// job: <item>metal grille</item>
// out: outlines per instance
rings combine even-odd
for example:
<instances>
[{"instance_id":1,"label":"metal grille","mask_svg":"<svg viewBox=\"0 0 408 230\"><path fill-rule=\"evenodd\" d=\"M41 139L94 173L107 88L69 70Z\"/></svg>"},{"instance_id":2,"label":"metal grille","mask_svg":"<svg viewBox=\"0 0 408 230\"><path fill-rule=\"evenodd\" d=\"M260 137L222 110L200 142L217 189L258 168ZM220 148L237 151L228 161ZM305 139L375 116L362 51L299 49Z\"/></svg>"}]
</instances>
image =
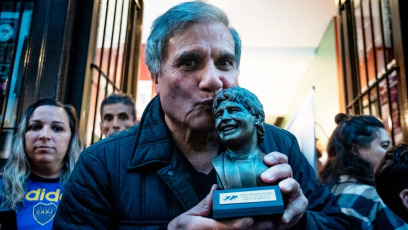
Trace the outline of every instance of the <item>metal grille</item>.
<instances>
[{"instance_id":1,"label":"metal grille","mask_svg":"<svg viewBox=\"0 0 408 230\"><path fill-rule=\"evenodd\" d=\"M88 146L96 141L100 140L101 136L99 126L101 118L99 112L101 103L103 99L112 93L124 91L128 83L127 73L127 68L129 63L132 50L132 40L135 40L132 21L136 17L137 11L140 7L138 1L124 0L101 0L99 4L97 37L96 38L96 48L93 60L90 66L92 70L92 82L89 105L89 113L86 134L86 142Z\"/></svg>"},{"instance_id":2,"label":"metal grille","mask_svg":"<svg viewBox=\"0 0 408 230\"><path fill-rule=\"evenodd\" d=\"M17 117L19 105L19 101L21 97L21 89L24 82L23 76L24 68L24 56L30 35L32 14L36 2L34 0L30 1L2 1L0 3L0 88L0 108L1 112L0 123L0 157L7 157L11 146L12 138L17 128L17 121L20 119Z\"/></svg>"},{"instance_id":3,"label":"metal grille","mask_svg":"<svg viewBox=\"0 0 408 230\"><path fill-rule=\"evenodd\" d=\"M347 0L340 4L340 30L342 46L342 60L343 64L347 113L356 115L361 114L367 114L376 116L381 118L386 128L390 133L394 144L402 143L403 137L400 121L400 114L398 89L399 75L398 67L394 55L394 49L391 24L391 17L389 0Z\"/></svg>"}]
</instances>

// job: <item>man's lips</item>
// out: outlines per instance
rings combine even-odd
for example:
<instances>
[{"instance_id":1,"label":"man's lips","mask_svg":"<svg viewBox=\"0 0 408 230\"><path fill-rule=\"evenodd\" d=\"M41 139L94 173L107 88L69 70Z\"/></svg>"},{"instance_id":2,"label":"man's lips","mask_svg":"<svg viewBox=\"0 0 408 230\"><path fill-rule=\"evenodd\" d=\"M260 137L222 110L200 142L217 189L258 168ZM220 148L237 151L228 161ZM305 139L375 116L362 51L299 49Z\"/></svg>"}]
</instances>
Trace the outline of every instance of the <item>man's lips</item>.
<instances>
[{"instance_id":1,"label":"man's lips","mask_svg":"<svg viewBox=\"0 0 408 230\"><path fill-rule=\"evenodd\" d=\"M195 109L202 110L200 109L204 109L207 113L207 111L210 111L211 113L212 109L213 100L212 99L210 100L204 100L199 102L195 104Z\"/></svg>"},{"instance_id":2,"label":"man's lips","mask_svg":"<svg viewBox=\"0 0 408 230\"><path fill-rule=\"evenodd\" d=\"M225 125L221 126L220 130L223 132L227 133L234 130L238 128L238 125L228 124L230 125Z\"/></svg>"},{"instance_id":3,"label":"man's lips","mask_svg":"<svg viewBox=\"0 0 408 230\"><path fill-rule=\"evenodd\" d=\"M208 106L212 107L213 101L213 99L208 99L206 100L205 100L199 103L202 105L207 106Z\"/></svg>"}]
</instances>

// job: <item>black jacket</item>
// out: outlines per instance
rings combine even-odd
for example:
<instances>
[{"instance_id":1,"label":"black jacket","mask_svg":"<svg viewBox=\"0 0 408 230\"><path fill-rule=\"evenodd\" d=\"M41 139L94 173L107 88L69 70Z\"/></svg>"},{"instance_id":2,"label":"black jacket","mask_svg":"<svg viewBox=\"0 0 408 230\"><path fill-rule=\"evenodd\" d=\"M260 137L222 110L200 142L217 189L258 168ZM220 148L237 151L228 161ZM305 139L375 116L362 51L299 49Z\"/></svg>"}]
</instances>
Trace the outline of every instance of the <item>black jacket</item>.
<instances>
[{"instance_id":1,"label":"black jacket","mask_svg":"<svg viewBox=\"0 0 408 230\"><path fill-rule=\"evenodd\" d=\"M147 107L139 125L101 141L84 150L67 184L54 221L54 229L154 229L165 227L175 217L193 207L200 201L192 185L190 176L172 140L168 129L164 121L164 116L158 96ZM318 182L314 172L299 149L298 145L294 136L288 132L266 124L265 139L261 147L265 153L277 151L287 154L293 171L294 177L300 184L303 191L309 202L308 210L299 224L302 228L313 229L344 229L348 223L346 217L341 212L334 198L327 188Z\"/></svg>"}]
</instances>

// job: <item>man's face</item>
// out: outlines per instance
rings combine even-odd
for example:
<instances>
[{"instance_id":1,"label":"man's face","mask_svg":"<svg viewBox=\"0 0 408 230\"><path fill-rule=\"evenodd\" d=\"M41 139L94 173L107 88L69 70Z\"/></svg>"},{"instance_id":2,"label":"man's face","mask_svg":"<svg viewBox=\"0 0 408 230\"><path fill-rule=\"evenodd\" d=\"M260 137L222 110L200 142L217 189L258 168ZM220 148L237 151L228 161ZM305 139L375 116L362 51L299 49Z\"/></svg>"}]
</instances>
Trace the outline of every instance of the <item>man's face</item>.
<instances>
[{"instance_id":1,"label":"man's face","mask_svg":"<svg viewBox=\"0 0 408 230\"><path fill-rule=\"evenodd\" d=\"M236 102L226 100L220 103L214 114L215 120L215 126L216 130L219 135L221 140L228 148L233 147L241 146L247 143L257 143L257 136L255 123L256 121L255 117L241 104Z\"/></svg>"},{"instance_id":2,"label":"man's face","mask_svg":"<svg viewBox=\"0 0 408 230\"><path fill-rule=\"evenodd\" d=\"M113 133L121 131L130 127L135 124L135 119L132 114L132 110L131 106L126 105L122 103L117 103L113 104L109 104L105 105L102 110L102 115L100 124L101 134L107 137Z\"/></svg>"},{"instance_id":3,"label":"man's face","mask_svg":"<svg viewBox=\"0 0 408 230\"><path fill-rule=\"evenodd\" d=\"M230 32L226 26L220 23L203 23L190 24L184 32L180 33L169 39L167 47L166 57L164 57L160 73L157 75L153 76L156 92L160 97L162 107L165 113L166 123L172 128L190 129L204 131L214 130L214 121L211 110L213 100L216 94L223 89L237 85L237 80L238 72L235 59L235 46L234 41Z\"/></svg>"}]
</instances>

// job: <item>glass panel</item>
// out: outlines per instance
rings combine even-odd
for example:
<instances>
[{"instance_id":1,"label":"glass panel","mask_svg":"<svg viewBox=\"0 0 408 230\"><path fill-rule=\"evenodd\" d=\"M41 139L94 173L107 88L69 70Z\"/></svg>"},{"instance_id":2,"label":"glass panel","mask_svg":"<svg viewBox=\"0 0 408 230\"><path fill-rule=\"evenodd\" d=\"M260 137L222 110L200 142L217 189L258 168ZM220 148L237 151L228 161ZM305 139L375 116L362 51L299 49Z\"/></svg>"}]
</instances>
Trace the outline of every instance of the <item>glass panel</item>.
<instances>
[{"instance_id":1,"label":"glass panel","mask_svg":"<svg viewBox=\"0 0 408 230\"><path fill-rule=\"evenodd\" d=\"M343 43L341 47L342 54L343 70L345 98L346 109L348 110L350 109L349 104L352 99L352 87L347 87L349 86L351 81L350 80L352 74L351 72L349 53L350 46L348 38L348 30L347 11L345 10L341 10L340 13L341 13L340 22L340 33L341 39L339 40ZM144 59L141 61L145 60L143 55L140 56ZM142 52L145 51L143 47Z\"/></svg>"},{"instance_id":2,"label":"glass panel","mask_svg":"<svg viewBox=\"0 0 408 230\"><path fill-rule=\"evenodd\" d=\"M99 110L102 100L108 95L115 92L114 83L119 89L121 85L122 67L122 63L124 50L123 48L126 37L126 29L128 18L128 1L100 0L99 16L98 21L98 28L94 58L94 69L92 77L92 83L90 99L90 108L87 129L86 142L87 146L91 144L93 137L93 142L100 140L100 133L99 124L101 119ZM98 86L98 80L99 82L99 89ZM109 83L107 78L109 78Z\"/></svg>"},{"instance_id":3,"label":"glass panel","mask_svg":"<svg viewBox=\"0 0 408 230\"><path fill-rule=\"evenodd\" d=\"M374 34L375 51L376 55L377 67L377 76L379 77L385 73L385 64L384 60L383 43L383 39L381 27L381 22L379 4L379 0L371 0L372 6L371 5L372 10L372 14Z\"/></svg>"},{"instance_id":4,"label":"glass panel","mask_svg":"<svg viewBox=\"0 0 408 230\"><path fill-rule=\"evenodd\" d=\"M114 28L114 34L112 47L111 64L110 72L109 74L111 82L115 83L116 88L121 88L123 62L124 48L126 37L127 24L128 8L128 1L121 1L117 1L116 18Z\"/></svg>"},{"instance_id":5,"label":"glass panel","mask_svg":"<svg viewBox=\"0 0 408 230\"><path fill-rule=\"evenodd\" d=\"M92 74L92 80L91 91L89 108L88 121L86 132L86 146L88 146L93 143L91 143L93 132L93 121L96 114L95 115L96 109L95 110L96 103L96 99L98 79L98 74L99 72L95 69L93 69Z\"/></svg>"},{"instance_id":6,"label":"glass panel","mask_svg":"<svg viewBox=\"0 0 408 230\"><path fill-rule=\"evenodd\" d=\"M380 113L379 112L379 108L377 96L377 90L376 90L377 88L376 87L370 90L370 92L371 106L370 104L371 108L371 115L378 117L379 117Z\"/></svg>"},{"instance_id":7,"label":"glass panel","mask_svg":"<svg viewBox=\"0 0 408 230\"><path fill-rule=\"evenodd\" d=\"M370 9L369 0L364 0L362 1L363 21L364 25L363 26L364 30L365 42L366 51L365 49L366 56L367 68L368 75L369 85L373 84L376 77L375 67L374 52L374 47L372 35L372 28L370 18Z\"/></svg>"},{"instance_id":8,"label":"glass panel","mask_svg":"<svg viewBox=\"0 0 408 230\"><path fill-rule=\"evenodd\" d=\"M361 9L358 1L356 1L355 4L355 20L356 24L355 26L356 30L357 42L357 48L359 65L360 81L361 92L365 91L367 87L366 72L365 52L364 43L363 30L361 16Z\"/></svg>"},{"instance_id":9,"label":"glass panel","mask_svg":"<svg viewBox=\"0 0 408 230\"><path fill-rule=\"evenodd\" d=\"M113 34L113 36L111 42L111 52L110 61L109 78L111 82L116 82L117 63L118 55L118 46L121 27L121 21L122 1L115 1L116 3L116 11L114 15Z\"/></svg>"},{"instance_id":10,"label":"glass panel","mask_svg":"<svg viewBox=\"0 0 408 230\"><path fill-rule=\"evenodd\" d=\"M98 13L99 16L98 21L98 26L97 30L98 32L97 34L96 51L94 58L94 63L98 65L101 69L102 67L102 63L100 59L104 54L103 51L104 53L103 47L106 42L104 39L105 26L106 14L106 4L107 4L106 0L100 0L99 4L101 5L99 7L100 9Z\"/></svg>"},{"instance_id":11,"label":"glass panel","mask_svg":"<svg viewBox=\"0 0 408 230\"><path fill-rule=\"evenodd\" d=\"M348 101L361 97L361 101L358 101L346 108L347 112L352 115L361 114L370 114L377 117L381 117L386 129L391 134L394 144L402 143L403 137L401 128L397 78L399 79L397 70L386 76L384 76L392 65L396 64L393 51L390 6L389 0L355 0L353 1L347 1L343 4L354 4L354 14L355 18L356 40L352 40L343 34L342 47L344 47L344 55L343 60L347 60L354 54L346 51L348 47L357 47L357 51L359 64L359 73L352 73L348 66L345 66L344 75L349 79L356 74L359 80L345 86L348 98ZM345 7L340 10L342 18L342 22L339 26L347 27L347 10L350 14L349 8ZM352 92L359 82L361 85L361 92ZM372 87L369 92L366 92L367 87ZM377 78L381 76L381 81Z\"/></svg>"},{"instance_id":12,"label":"glass panel","mask_svg":"<svg viewBox=\"0 0 408 230\"><path fill-rule=\"evenodd\" d=\"M121 32L120 40L120 44L118 48L119 49L118 53L119 57L117 66L116 80L116 84L115 84L117 88L120 88L122 83L123 66L124 58L124 49L126 38L127 24L127 20L129 9L129 2L128 0L124 0L122 13L123 13L122 17Z\"/></svg>"},{"instance_id":13,"label":"glass panel","mask_svg":"<svg viewBox=\"0 0 408 230\"><path fill-rule=\"evenodd\" d=\"M94 133L95 137L97 137L97 139L94 139L94 143L95 142L99 140L101 136L100 129L99 125L101 120L100 111L100 106L103 100L108 94L105 94L105 92L107 85L107 81L105 77L101 77L100 80L99 95L97 99L97 105L95 126Z\"/></svg>"},{"instance_id":14,"label":"glass panel","mask_svg":"<svg viewBox=\"0 0 408 230\"><path fill-rule=\"evenodd\" d=\"M388 90L385 78L384 81L383 79L379 84L380 102L381 106L382 120L384 124L387 131L391 131L391 120L389 110L389 109Z\"/></svg>"},{"instance_id":15,"label":"glass panel","mask_svg":"<svg viewBox=\"0 0 408 230\"><path fill-rule=\"evenodd\" d=\"M363 96L363 102L362 100L363 110L363 114L369 115L370 114L370 110L369 106L370 106L368 94L367 94Z\"/></svg>"},{"instance_id":16,"label":"glass panel","mask_svg":"<svg viewBox=\"0 0 408 230\"><path fill-rule=\"evenodd\" d=\"M108 9L107 16L106 24L103 32L105 37L104 44L102 48L104 53L101 66L100 66L104 73L109 74L109 68L111 68L110 62L109 64L110 57L112 53L111 46L113 37L112 36L114 16L115 10L114 12L115 6L115 1L109 0L111 1L107 1L108 5Z\"/></svg>"},{"instance_id":17,"label":"glass panel","mask_svg":"<svg viewBox=\"0 0 408 230\"><path fill-rule=\"evenodd\" d=\"M359 106L358 102L357 102L353 104L353 108L350 112L351 115L356 115L359 114L355 112L357 111L361 111L359 110Z\"/></svg>"},{"instance_id":18,"label":"glass panel","mask_svg":"<svg viewBox=\"0 0 408 230\"><path fill-rule=\"evenodd\" d=\"M398 76L397 71L393 71L390 75L389 77L390 97L391 104L392 108L391 120L392 122L393 132L395 144L399 144L403 141L402 126L401 128L400 118L398 98Z\"/></svg>"},{"instance_id":19,"label":"glass panel","mask_svg":"<svg viewBox=\"0 0 408 230\"><path fill-rule=\"evenodd\" d=\"M7 158L11 144L11 140L17 127L17 111L19 98L21 94L21 89L23 81L24 63L24 55L26 51L30 33L32 17L34 6L34 2L26 2L24 5L19 2L12 1L10 2L3 2L0 17L0 126L0 157ZM21 15L21 7L25 7L24 8Z\"/></svg>"},{"instance_id":20,"label":"glass panel","mask_svg":"<svg viewBox=\"0 0 408 230\"><path fill-rule=\"evenodd\" d=\"M348 111L345 113L349 114L352 114L352 110L353 110L352 107L345 109Z\"/></svg>"},{"instance_id":21,"label":"glass panel","mask_svg":"<svg viewBox=\"0 0 408 230\"><path fill-rule=\"evenodd\" d=\"M391 16L390 5L389 0L381 0L381 5L382 21L384 33L384 45L386 57L386 62L387 64L391 62L394 58L394 54L392 38Z\"/></svg>"},{"instance_id":22,"label":"glass panel","mask_svg":"<svg viewBox=\"0 0 408 230\"><path fill-rule=\"evenodd\" d=\"M115 92L116 92L114 88L114 85L110 83L109 83L107 87L107 91L106 96L107 96Z\"/></svg>"},{"instance_id":23,"label":"glass panel","mask_svg":"<svg viewBox=\"0 0 408 230\"><path fill-rule=\"evenodd\" d=\"M7 159L9 155L12 143L12 139L15 133L15 130L13 129L6 129L2 131L0 141L0 158L5 159Z\"/></svg>"},{"instance_id":24,"label":"glass panel","mask_svg":"<svg viewBox=\"0 0 408 230\"><path fill-rule=\"evenodd\" d=\"M92 145L92 137L94 138L93 141L94 143L100 139L100 133L99 124L101 119L100 116L100 105L105 97L106 78L103 76L100 77L99 86L99 91L98 88L98 75L100 74L98 70L94 69L93 73L92 88L91 87L90 103L87 128L86 141L86 146ZM94 122L95 119L95 124Z\"/></svg>"},{"instance_id":25,"label":"glass panel","mask_svg":"<svg viewBox=\"0 0 408 230\"><path fill-rule=\"evenodd\" d=\"M87 146L100 139L100 130L99 126L100 120L100 105L103 99L111 93L118 92L122 90L123 77L124 55L128 52L132 53L134 51L125 50L125 44L128 34L127 26L132 17L129 13L130 4L136 4L132 1L128 0L99 0L98 25L95 51L91 67L93 68L92 77L92 84L89 101L90 110L87 122L86 137L86 142Z\"/></svg>"}]
</instances>

